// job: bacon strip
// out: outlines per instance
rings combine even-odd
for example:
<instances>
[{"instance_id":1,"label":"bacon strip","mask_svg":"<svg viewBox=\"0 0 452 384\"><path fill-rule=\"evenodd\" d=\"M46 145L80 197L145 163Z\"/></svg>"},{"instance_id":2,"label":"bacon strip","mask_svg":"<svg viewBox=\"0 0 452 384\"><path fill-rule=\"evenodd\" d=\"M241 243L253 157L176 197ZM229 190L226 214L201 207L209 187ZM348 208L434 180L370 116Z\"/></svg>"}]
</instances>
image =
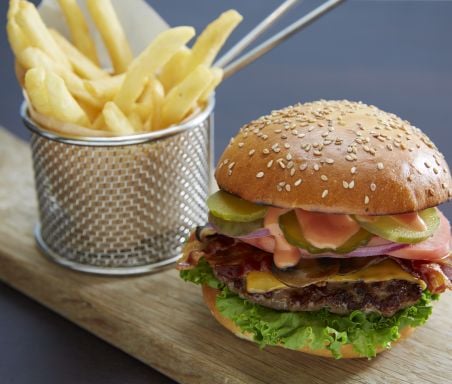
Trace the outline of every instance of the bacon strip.
<instances>
[{"instance_id":1,"label":"bacon strip","mask_svg":"<svg viewBox=\"0 0 452 384\"><path fill-rule=\"evenodd\" d=\"M409 260L396 258L392 258L405 270L412 275L425 281L430 292L435 293L442 293L447 289L452 290L452 268L447 263L451 257L449 255L449 258L441 260L437 262L431 262L423 260Z\"/></svg>"},{"instance_id":2,"label":"bacon strip","mask_svg":"<svg viewBox=\"0 0 452 384\"><path fill-rule=\"evenodd\" d=\"M200 241L196 237L193 232L184 248L183 256L177 264L177 269L182 270L194 268L203 256L213 268L214 266L217 273L229 279L239 279L251 271L262 271L271 272L273 263L273 255L260 249L236 239L217 234L207 236ZM447 258L442 259L434 262L426 260L411 260L394 257L392 259L398 262L401 267L409 273L416 277L425 281L429 290L433 293L441 293L448 289L452 289L452 255ZM346 262L347 258L342 260Z\"/></svg>"}]
</instances>

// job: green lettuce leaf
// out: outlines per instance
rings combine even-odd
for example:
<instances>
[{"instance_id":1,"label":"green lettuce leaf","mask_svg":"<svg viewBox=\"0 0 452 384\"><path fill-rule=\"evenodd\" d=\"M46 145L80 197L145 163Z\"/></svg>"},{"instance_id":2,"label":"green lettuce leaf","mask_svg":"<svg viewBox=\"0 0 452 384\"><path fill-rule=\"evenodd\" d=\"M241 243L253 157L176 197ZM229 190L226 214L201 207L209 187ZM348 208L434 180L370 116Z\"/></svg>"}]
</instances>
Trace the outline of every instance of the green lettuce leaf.
<instances>
[{"instance_id":1,"label":"green lettuce leaf","mask_svg":"<svg viewBox=\"0 0 452 384\"><path fill-rule=\"evenodd\" d=\"M201 285L206 284L213 288L218 289L222 288L223 285L220 283L214 275L212 270L210 266L206 260L203 257L198 263L196 267L192 269L180 271L180 277L185 281L191 282L195 284Z\"/></svg>"},{"instance_id":2,"label":"green lettuce leaf","mask_svg":"<svg viewBox=\"0 0 452 384\"><path fill-rule=\"evenodd\" d=\"M269 345L282 345L287 348L295 350L307 346L313 349L327 348L336 359L341 357L340 350L343 345L352 344L353 348L363 357L370 358L376 356L376 351L379 347L390 348L392 342L397 340L400 336L400 331L407 326L415 327L424 324L432 312L432 301L438 299L438 295L433 295L427 290L423 292L420 300L414 305L401 310L391 317L385 317L376 313L365 313L358 310L346 315L340 315L331 313L326 310L307 312L298 312L278 311L255 304L241 298L226 287L215 278L210 265L202 258L196 268L180 272L182 279L198 284L207 284L212 287L220 290L216 303L219 311L222 315L230 319L244 332L252 334L256 342L262 347Z\"/></svg>"}]
</instances>

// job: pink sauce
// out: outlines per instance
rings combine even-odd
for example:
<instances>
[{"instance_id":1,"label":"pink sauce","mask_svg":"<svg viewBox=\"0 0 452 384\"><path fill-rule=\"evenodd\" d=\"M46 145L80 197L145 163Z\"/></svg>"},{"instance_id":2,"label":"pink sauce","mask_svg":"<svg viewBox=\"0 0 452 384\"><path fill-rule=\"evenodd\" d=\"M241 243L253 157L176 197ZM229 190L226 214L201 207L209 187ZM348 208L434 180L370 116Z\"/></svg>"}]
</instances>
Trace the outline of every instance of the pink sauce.
<instances>
[{"instance_id":1,"label":"pink sauce","mask_svg":"<svg viewBox=\"0 0 452 384\"><path fill-rule=\"evenodd\" d=\"M415 231L423 231L427 230L427 226L423 219L415 212L411 213L408 213L396 215L392 215L393 218L402 225L406 227Z\"/></svg>"},{"instance_id":2,"label":"pink sauce","mask_svg":"<svg viewBox=\"0 0 452 384\"><path fill-rule=\"evenodd\" d=\"M295 212L304 237L309 243L318 248L327 248L336 249L342 245L360 230L359 224L348 215L336 214L330 214L314 212L310 212L300 209L296 209Z\"/></svg>"},{"instance_id":3,"label":"pink sauce","mask_svg":"<svg viewBox=\"0 0 452 384\"><path fill-rule=\"evenodd\" d=\"M293 266L297 264L301 258L300 251L295 247L288 243L280 229L278 220L279 216L289 211L289 209L269 208L264 220L264 227L269 230L274 239L274 263L279 268L285 268Z\"/></svg>"}]
</instances>

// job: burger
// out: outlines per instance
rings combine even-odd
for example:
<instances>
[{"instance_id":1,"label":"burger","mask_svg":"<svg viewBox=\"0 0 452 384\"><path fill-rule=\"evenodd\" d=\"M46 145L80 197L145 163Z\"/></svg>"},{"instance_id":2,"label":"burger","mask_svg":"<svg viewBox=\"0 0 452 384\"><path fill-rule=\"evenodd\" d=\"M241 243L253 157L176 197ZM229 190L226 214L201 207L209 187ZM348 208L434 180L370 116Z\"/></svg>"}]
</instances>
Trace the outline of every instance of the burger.
<instances>
[{"instance_id":1,"label":"burger","mask_svg":"<svg viewBox=\"0 0 452 384\"><path fill-rule=\"evenodd\" d=\"M208 198L209 221L190 235L177 266L183 279L201 285L205 302L218 322L239 337L257 342L261 346L277 346L312 354L337 358L373 357L411 333L414 328L425 323L432 311L432 302L452 286L451 230L449 222L436 206L452 198L452 184L449 169L444 157L426 135L407 121L362 102L322 100L288 107L259 118L242 127L221 156L215 175L220 190Z\"/></svg>"}]
</instances>

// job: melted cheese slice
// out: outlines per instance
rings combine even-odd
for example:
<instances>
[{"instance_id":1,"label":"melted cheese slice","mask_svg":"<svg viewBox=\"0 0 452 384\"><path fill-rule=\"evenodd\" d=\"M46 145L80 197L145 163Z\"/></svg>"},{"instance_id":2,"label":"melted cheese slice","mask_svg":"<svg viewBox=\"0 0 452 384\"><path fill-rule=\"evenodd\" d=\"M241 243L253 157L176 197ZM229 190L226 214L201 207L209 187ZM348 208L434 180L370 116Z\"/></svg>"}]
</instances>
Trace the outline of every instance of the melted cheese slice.
<instances>
[{"instance_id":1,"label":"melted cheese slice","mask_svg":"<svg viewBox=\"0 0 452 384\"><path fill-rule=\"evenodd\" d=\"M420 285L423 289L427 288L425 282L417 278L405 271L393 260L388 259L357 272L344 275L336 275L328 277L320 282L353 282L362 281L367 283L388 281L391 280L403 280L416 283ZM252 271L246 275L246 288L249 293L264 293L279 289L285 289L290 288L281 282L268 272Z\"/></svg>"}]
</instances>

